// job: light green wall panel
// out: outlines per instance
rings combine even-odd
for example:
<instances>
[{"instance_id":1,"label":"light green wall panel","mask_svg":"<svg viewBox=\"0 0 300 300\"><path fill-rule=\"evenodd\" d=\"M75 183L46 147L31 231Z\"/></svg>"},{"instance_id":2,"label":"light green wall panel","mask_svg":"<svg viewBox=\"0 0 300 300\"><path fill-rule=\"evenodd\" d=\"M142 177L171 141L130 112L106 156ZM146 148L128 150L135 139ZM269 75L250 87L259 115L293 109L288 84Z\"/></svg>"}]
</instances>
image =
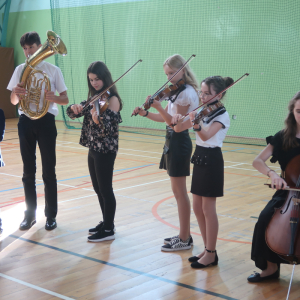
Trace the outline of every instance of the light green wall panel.
<instances>
[{"instance_id":1,"label":"light green wall panel","mask_svg":"<svg viewBox=\"0 0 300 300\"><path fill-rule=\"evenodd\" d=\"M151 0L147 1L68 8L58 8L52 10L54 29L59 31L69 46L70 54L67 58L57 58L58 65L62 67L69 88L71 101L78 102L86 98L86 69L93 60L105 60L115 79L138 59L143 59L143 63L134 70L117 85L125 104L122 113L123 125L150 128L163 128L164 124L158 124L140 117L130 118L131 112L135 106L142 104L147 95L154 93L166 80L162 67L164 60L176 52L187 58L192 54L198 55L190 64L200 80L212 75L229 76L236 79L248 72L250 76L228 92L225 104L230 116L236 115L236 120L232 119L228 135L258 138L263 138L282 128L288 102L299 89L299 51L300 47L298 13L300 9L300 2L296 0L283 1L279 0L250 1L230 0L191 0L187 1L177 0ZM52 8L56 8L59 1L51 0Z\"/></svg>"},{"instance_id":2,"label":"light green wall panel","mask_svg":"<svg viewBox=\"0 0 300 300\"><path fill-rule=\"evenodd\" d=\"M37 31L41 38L41 42L44 43L47 38L46 34L47 30L52 30L51 17L51 10L41 10L39 11L30 11L18 12L10 13L9 17L8 32L7 43L7 47L13 47L15 51L15 65L17 66L25 61L25 57L22 49L20 45L20 37L25 33L29 31ZM51 63L54 63L54 58L52 57L46 60Z\"/></svg>"},{"instance_id":3,"label":"light green wall panel","mask_svg":"<svg viewBox=\"0 0 300 300\"><path fill-rule=\"evenodd\" d=\"M50 0L53 10L26 11L10 14L8 38L8 47L15 47L15 64L24 63L24 56L19 43L20 36L27 31L36 30L40 35L43 43L46 38L46 31L52 28L51 17L55 30L67 45L68 53L67 57L53 57L47 60L52 63L56 62L63 72L68 90L70 101L76 103L86 99L87 92L86 81L86 70L89 64L96 60L102 60L106 62L115 80L138 59L143 59L143 63L116 85L124 102L124 108L122 112L123 125L150 128L164 128L163 124L155 123L140 117L130 118L132 109L143 102L146 96L155 92L166 80L162 67L164 60L176 52L187 58L192 54L196 54L196 58L191 62L191 66L196 73L199 80L212 75L232 76L235 80L247 72L251 75L227 93L225 105L231 116L235 115L236 119L231 121L229 135L262 138L282 128L288 101L300 88L298 72L299 68L300 30L298 13L300 9L300 2L296 0L283 1L279 0L250 1L230 0L157 0L111 3L107 0L105 5L92 5L95 1L86 0L83 7L71 7L74 3L69 0L63 0L64 8L57 8L62 2L57 0Z\"/></svg>"}]
</instances>

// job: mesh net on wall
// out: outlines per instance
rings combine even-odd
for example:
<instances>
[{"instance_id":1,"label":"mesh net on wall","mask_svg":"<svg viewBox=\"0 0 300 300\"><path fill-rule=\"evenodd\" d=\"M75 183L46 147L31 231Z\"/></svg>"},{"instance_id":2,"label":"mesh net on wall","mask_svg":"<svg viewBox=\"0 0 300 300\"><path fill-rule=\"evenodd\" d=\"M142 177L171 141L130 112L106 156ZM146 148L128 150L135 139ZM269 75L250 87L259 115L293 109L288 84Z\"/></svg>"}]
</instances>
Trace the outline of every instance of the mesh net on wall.
<instances>
[{"instance_id":1,"label":"mesh net on wall","mask_svg":"<svg viewBox=\"0 0 300 300\"><path fill-rule=\"evenodd\" d=\"M288 102L299 89L299 51L300 47L298 13L300 4L298 0L283 1L279 0L251 1L229 0L191 0L187 1L177 0L134 0L130 1L112 0L84 0L50 0L53 30L60 35L68 49L68 55L64 57L56 55L56 63L62 70L68 90L70 103L79 103L87 98L87 85L86 70L91 62L101 60L105 62L115 80L140 58L144 61L140 64L117 84L118 91L124 103L124 107L121 113L123 121L119 130L158 135L164 135L165 125L140 117L130 117L134 108L142 104L147 96L152 94L167 80L162 67L166 58L177 53L188 59L193 53L197 56L190 64L199 81L214 75L229 76L236 80L245 73L251 74L227 92L225 106L231 118L231 123L226 142L254 144L265 144L264 138L282 129ZM81 128L81 120L73 121L65 114L66 107L62 107L62 117L68 128Z\"/></svg>"}]
</instances>

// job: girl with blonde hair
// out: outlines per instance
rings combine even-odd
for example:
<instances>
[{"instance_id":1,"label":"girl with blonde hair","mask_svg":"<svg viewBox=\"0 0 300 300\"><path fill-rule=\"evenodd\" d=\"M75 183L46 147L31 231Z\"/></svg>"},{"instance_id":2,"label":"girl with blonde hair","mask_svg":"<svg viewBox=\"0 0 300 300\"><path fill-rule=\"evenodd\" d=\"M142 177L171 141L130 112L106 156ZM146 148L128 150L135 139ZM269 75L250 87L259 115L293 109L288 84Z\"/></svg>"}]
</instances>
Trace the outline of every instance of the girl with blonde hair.
<instances>
[{"instance_id":1,"label":"girl with blonde hair","mask_svg":"<svg viewBox=\"0 0 300 300\"><path fill-rule=\"evenodd\" d=\"M165 169L170 177L172 190L178 206L180 230L178 235L163 240L165 244L161 248L162 251L174 251L190 249L193 244L193 240L190 234L190 201L187 194L186 183L186 176L190 176L190 161L192 150L192 143L189 134L188 129L179 133L175 132L172 127L172 116L176 114L181 114L183 115L192 111L199 105L199 99L197 94L198 84L194 74L189 65L185 65L170 81L174 85L182 79L185 84L178 89L174 96L169 97L167 106L163 108L160 101L154 100L151 106L156 109L159 113L153 113L136 107L133 113L147 118L157 122L165 122L167 126L166 135L166 139L159 169ZM175 54L166 59L163 65L163 68L168 80L183 66L186 61L182 56ZM147 96L147 102L151 96Z\"/></svg>"}]
</instances>

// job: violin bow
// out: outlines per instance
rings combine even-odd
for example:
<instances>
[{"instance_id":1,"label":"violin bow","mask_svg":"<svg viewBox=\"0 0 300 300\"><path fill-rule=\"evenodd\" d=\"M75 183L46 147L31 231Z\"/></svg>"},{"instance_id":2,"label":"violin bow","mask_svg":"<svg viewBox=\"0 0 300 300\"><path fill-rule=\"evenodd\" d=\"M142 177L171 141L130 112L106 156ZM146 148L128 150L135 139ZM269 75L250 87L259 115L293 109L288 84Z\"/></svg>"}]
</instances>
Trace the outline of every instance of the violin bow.
<instances>
[{"instance_id":1,"label":"violin bow","mask_svg":"<svg viewBox=\"0 0 300 300\"><path fill-rule=\"evenodd\" d=\"M193 58L197 55L192 54L194 55L191 55L189 59L178 69L170 79L151 96L148 100L149 101L153 100L158 93L175 77ZM139 110L143 107L144 107L147 101L146 102L142 104L139 108ZM134 116L138 115L132 113L131 118L134 114Z\"/></svg>"},{"instance_id":2,"label":"violin bow","mask_svg":"<svg viewBox=\"0 0 300 300\"><path fill-rule=\"evenodd\" d=\"M100 99L103 94L104 94L113 86L121 79L126 75L140 62L142 62L142 60L140 59L131 67L122 75L108 87L103 91L99 94L94 95L83 107L82 111L89 107L89 105L96 101L96 100Z\"/></svg>"},{"instance_id":3,"label":"violin bow","mask_svg":"<svg viewBox=\"0 0 300 300\"><path fill-rule=\"evenodd\" d=\"M291 188L288 186L283 190L294 191L300 192L300 188L294 187L295 188ZM272 188L271 184L265 183L264 185L269 186L267 187Z\"/></svg>"},{"instance_id":4,"label":"violin bow","mask_svg":"<svg viewBox=\"0 0 300 300\"><path fill-rule=\"evenodd\" d=\"M219 93L207 101L210 101L214 99L225 92L226 91L235 85L247 76L250 74L248 73L246 73L237 80L230 85ZM193 110L194 111L198 110L198 109L203 106L208 102L206 102L202 104ZM178 120L180 121L186 118L189 114L188 112L187 114L183 116ZM177 124L172 124L170 125L174 126ZM194 121L193 119L192 123Z\"/></svg>"}]
</instances>

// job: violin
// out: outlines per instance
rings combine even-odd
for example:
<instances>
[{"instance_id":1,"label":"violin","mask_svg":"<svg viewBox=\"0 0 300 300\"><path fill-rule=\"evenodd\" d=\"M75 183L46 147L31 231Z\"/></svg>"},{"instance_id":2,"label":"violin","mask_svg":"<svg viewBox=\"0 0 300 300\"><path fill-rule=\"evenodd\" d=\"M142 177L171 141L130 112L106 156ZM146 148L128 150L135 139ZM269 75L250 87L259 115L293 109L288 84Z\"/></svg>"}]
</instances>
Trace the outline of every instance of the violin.
<instances>
[{"instance_id":1,"label":"violin","mask_svg":"<svg viewBox=\"0 0 300 300\"><path fill-rule=\"evenodd\" d=\"M223 90L219 93L214 96L210 99L208 100L210 101L216 98L232 87L243 79L247 77L245 76L249 76L249 73L246 73L237 80ZM181 121L186 118L189 114L188 112L187 114L183 116L178 120L182 120ZM207 103L203 103L203 104L194 109L193 111L195 111L201 107L202 107ZM171 124L171 126L176 126L176 124ZM194 122L194 121L195 120L191 121Z\"/></svg>"},{"instance_id":2,"label":"violin","mask_svg":"<svg viewBox=\"0 0 300 300\"><path fill-rule=\"evenodd\" d=\"M121 79L126 75L140 62L142 62L142 60L140 59L122 75L108 87L103 91L101 93L95 94L92 98L88 99L84 106L83 107L82 111L87 110L85 109L89 108L90 104L94 103L95 101L99 102L100 108L101 106L100 113L102 113L101 110L101 108L103 112L107 109L108 105L108 103L107 99L109 98L110 94L109 89L113 86ZM96 104L96 108L97 110L97 106ZM105 99L105 104L104 102Z\"/></svg>"},{"instance_id":3,"label":"violin","mask_svg":"<svg viewBox=\"0 0 300 300\"><path fill-rule=\"evenodd\" d=\"M299 263L300 255L300 232L299 228L300 206L300 155L297 155L289 162L285 170L285 180L288 186L286 189L288 193L284 203L281 208L275 209L274 215L269 223L265 234L266 242L269 248L285 260L295 265Z\"/></svg>"},{"instance_id":4,"label":"violin","mask_svg":"<svg viewBox=\"0 0 300 300\"><path fill-rule=\"evenodd\" d=\"M99 122L101 122L100 115L104 113L108 107L109 105L109 100L108 100L110 96L110 92L108 89L101 97L99 100L94 102L95 107L98 115Z\"/></svg>"},{"instance_id":5,"label":"violin","mask_svg":"<svg viewBox=\"0 0 300 300\"><path fill-rule=\"evenodd\" d=\"M194 120L192 121L194 125L197 124L199 124L204 118L209 116L216 110L222 107L224 107L222 103L219 100L217 103L207 106L202 107L202 109L198 111L196 115L195 116Z\"/></svg>"},{"instance_id":6,"label":"violin","mask_svg":"<svg viewBox=\"0 0 300 300\"><path fill-rule=\"evenodd\" d=\"M152 96L143 104L139 107L139 111L142 107L146 110L150 109L151 105L152 104L154 100L156 100L160 101L168 97L175 95L179 88L183 86L185 84L183 80L182 79L178 81L175 85L166 86L186 65L197 55L191 55L191 57L179 68L163 86ZM134 116L132 115L137 116L138 112L136 113L132 113L131 117Z\"/></svg>"},{"instance_id":7,"label":"violin","mask_svg":"<svg viewBox=\"0 0 300 300\"><path fill-rule=\"evenodd\" d=\"M143 106L144 106L144 110L146 110L150 109L151 105L155 99L157 101L161 101L174 95L182 88L185 86L185 83L183 79L180 79L176 84L167 86L163 89L154 94L151 98L146 101Z\"/></svg>"}]
</instances>

